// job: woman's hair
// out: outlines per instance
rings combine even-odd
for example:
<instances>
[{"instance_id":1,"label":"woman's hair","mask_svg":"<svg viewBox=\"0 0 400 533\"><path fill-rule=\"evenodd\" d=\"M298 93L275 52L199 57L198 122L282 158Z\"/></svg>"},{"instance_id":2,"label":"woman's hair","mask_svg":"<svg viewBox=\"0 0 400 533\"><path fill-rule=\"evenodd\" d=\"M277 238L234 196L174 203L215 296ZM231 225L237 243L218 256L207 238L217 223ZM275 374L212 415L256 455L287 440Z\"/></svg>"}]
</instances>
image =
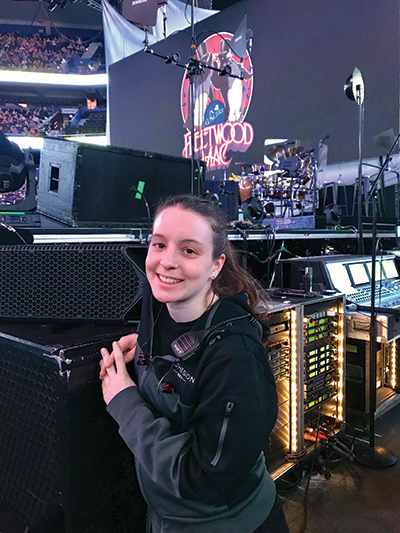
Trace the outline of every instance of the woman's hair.
<instances>
[{"instance_id":1,"label":"woman's hair","mask_svg":"<svg viewBox=\"0 0 400 533\"><path fill-rule=\"evenodd\" d=\"M239 261L238 254L228 240L227 233L227 222L219 207L213 203L201 198L187 194L169 196L163 199L158 203L155 214L155 218L168 207L179 207L184 210L191 211L208 220L211 226L213 234L213 259L215 260L224 254L226 258L223 266L218 276L212 281L211 288L213 292L222 298L244 292L247 293L250 306L256 314L262 317L266 315L266 310L260 310L260 300L266 305L265 298L260 294L263 289L257 280L246 270L240 265Z\"/></svg>"}]
</instances>

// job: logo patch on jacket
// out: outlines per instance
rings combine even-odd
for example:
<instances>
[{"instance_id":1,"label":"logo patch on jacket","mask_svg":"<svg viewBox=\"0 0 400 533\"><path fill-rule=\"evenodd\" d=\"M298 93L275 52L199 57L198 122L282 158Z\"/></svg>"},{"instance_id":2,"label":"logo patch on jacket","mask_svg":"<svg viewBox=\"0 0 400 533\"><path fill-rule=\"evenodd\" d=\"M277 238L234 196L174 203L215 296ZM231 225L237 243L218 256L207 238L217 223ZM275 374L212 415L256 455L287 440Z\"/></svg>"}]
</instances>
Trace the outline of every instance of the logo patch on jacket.
<instances>
[{"instance_id":1,"label":"logo patch on jacket","mask_svg":"<svg viewBox=\"0 0 400 533\"><path fill-rule=\"evenodd\" d=\"M178 378L185 382L195 383L195 377L190 374L179 362L176 362L173 366L173 371L174 371Z\"/></svg>"}]
</instances>

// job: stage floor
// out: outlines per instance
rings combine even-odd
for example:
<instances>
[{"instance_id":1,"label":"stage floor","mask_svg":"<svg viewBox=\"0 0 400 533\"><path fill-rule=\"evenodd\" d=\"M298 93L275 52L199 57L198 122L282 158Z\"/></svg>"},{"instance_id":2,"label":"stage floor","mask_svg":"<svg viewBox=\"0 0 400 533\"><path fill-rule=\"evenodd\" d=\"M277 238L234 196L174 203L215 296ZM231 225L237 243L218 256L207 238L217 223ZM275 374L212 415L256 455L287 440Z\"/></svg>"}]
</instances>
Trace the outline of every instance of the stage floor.
<instances>
[{"instance_id":1,"label":"stage floor","mask_svg":"<svg viewBox=\"0 0 400 533\"><path fill-rule=\"evenodd\" d=\"M292 472L278 482L278 490L284 503L284 509L291 533L339 533L395 533L399 532L400 510L400 443L400 404L392 409L376 420L376 445L380 445L393 452L399 457L396 465L381 469L373 469L341 459L330 466L331 475L330 479L326 479L323 473L314 472L311 477L307 498L305 502L305 494L311 463L306 464L296 475ZM305 517L307 526L303 529Z\"/></svg>"}]
</instances>

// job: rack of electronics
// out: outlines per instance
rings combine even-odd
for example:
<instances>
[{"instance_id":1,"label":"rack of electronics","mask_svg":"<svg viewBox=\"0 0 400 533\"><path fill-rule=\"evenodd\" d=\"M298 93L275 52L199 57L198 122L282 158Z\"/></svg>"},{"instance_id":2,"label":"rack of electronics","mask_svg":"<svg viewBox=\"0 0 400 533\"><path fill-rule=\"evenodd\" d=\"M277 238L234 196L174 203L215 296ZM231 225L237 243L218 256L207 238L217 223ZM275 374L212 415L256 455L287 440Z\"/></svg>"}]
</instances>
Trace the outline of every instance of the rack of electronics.
<instances>
[{"instance_id":1,"label":"rack of electronics","mask_svg":"<svg viewBox=\"0 0 400 533\"><path fill-rule=\"evenodd\" d=\"M338 291L346 295L346 337L345 348L346 370L346 421L357 429L364 430L371 410L370 401L370 370L369 355L370 351L371 297L371 279L372 261L370 256L352 255L333 255L304 258L285 259L277 262L276 283L283 290L305 292L309 294ZM400 403L400 280L397 251L377 258L376 263L375 304L377 333L375 341L377 346L376 401L375 417Z\"/></svg>"},{"instance_id":2,"label":"rack of electronics","mask_svg":"<svg viewBox=\"0 0 400 533\"><path fill-rule=\"evenodd\" d=\"M344 420L344 391L345 375L344 352L344 303L342 295L316 296L309 298L281 295L275 291L268 292L270 298L268 323L269 333L265 346L276 382L279 406L278 420L272 433L267 453L270 471L275 479L282 475L314 448L315 435L325 428L331 435L341 431Z\"/></svg>"}]
</instances>

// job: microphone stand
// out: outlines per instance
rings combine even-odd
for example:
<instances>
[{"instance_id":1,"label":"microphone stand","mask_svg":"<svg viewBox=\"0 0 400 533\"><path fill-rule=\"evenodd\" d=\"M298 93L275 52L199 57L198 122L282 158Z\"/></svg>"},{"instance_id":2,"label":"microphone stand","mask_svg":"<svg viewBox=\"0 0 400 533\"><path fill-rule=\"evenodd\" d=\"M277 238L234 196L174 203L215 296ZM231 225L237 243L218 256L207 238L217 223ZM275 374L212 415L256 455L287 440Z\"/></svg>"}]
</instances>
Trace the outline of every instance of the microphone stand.
<instances>
[{"instance_id":1,"label":"microphone stand","mask_svg":"<svg viewBox=\"0 0 400 533\"><path fill-rule=\"evenodd\" d=\"M195 163L194 150L195 146L194 137L194 133L195 129L194 124L195 113L194 90L194 76L202 72L202 68L199 65L199 70L196 68L195 63L196 38L194 28L194 0L192 0L191 5L191 57L189 61L189 66L191 62L194 66L193 72L190 74L188 69L189 81L191 112L191 177L192 175L191 184L191 191L194 195L195 167ZM197 187L197 195L200 196L200 185L198 180Z\"/></svg>"},{"instance_id":2,"label":"microphone stand","mask_svg":"<svg viewBox=\"0 0 400 533\"><path fill-rule=\"evenodd\" d=\"M326 143L324 142L330 138L329 134L319 140L315 160L316 164L314 169L313 182L312 189L313 187L313 213L314 217L316 216L317 206L319 206L318 187L318 174L320 171L319 166L322 149ZM322 210L323 210L325 206L322 206Z\"/></svg>"},{"instance_id":3,"label":"microphone stand","mask_svg":"<svg viewBox=\"0 0 400 533\"><path fill-rule=\"evenodd\" d=\"M232 78L243 80L243 75L237 76L231 73L231 69L228 64L222 69L217 68L200 62L195 56L196 48L196 38L194 28L194 0L191 0L191 56L187 64L180 64L180 56L176 51L170 56L165 56L157 53L148 46L148 41L147 34L145 31L144 52L163 59L168 64L172 63L179 67L186 69L189 80L189 90L191 106L190 110L191 116L191 194L196 194L200 197L201 189L201 184L195 172L195 141L194 137L195 131L194 121L195 117L194 86L194 82L195 76L202 74L205 68L216 71L222 76L226 75Z\"/></svg>"},{"instance_id":4,"label":"microphone stand","mask_svg":"<svg viewBox=\"0 0 400 533\"><path fill-rule=\"evenodd\" d=\"M377 196L377 186L389 161L391 155L400 137L399 133L388 154L383 165L381 166L378 174L368 193L366 200L371 197L372 201L372 249L371 280L371 304L370 311L371 315L370 330L370 342L369 359L370 363L369 386L369 444L358 443L355 448L354 453L357 461L367 466L374 468L382 468L394 465L397 461L397 456L391 451L387 450L381 446L375 446L375 421L376 399L376 383L377 355L376 340L377 332L375 298L375 289L376 273L375 264L376 260L377 232L377 208L376 204Z\"/></svg>"},{"instance_id":5,"label":"microphone stand","mask_svg":"<svg viewBox=\"0 0 400 533\"><path fill-rule=\"evenodd\" d=\"M363 233L362 222L362 206L363 202L362 177L362 154L364 131L364 102L361 96L361 90L360 86L357 86L356 101L359 107L359 122L358 143L359 155L358 178L357 214L358 238L358 253L362 255L364 252Z\"/></svg>"}]
</instances>

